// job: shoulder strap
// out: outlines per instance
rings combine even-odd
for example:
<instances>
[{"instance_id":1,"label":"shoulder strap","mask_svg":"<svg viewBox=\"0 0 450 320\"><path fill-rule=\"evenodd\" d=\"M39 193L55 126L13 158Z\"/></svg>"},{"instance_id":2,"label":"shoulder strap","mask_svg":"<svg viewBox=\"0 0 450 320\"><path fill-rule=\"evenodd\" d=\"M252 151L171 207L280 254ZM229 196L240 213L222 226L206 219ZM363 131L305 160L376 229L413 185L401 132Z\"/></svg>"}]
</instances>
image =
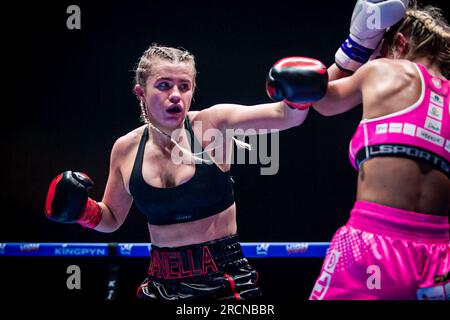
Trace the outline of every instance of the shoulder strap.
<instances>
[{"instance_id":1,"label":"shoulder strap","mask_svg":"<svg viewBox=\"0 0 450 320\"><path fill-rule=\"evenodd\" d=\"M184 121L185 129L189 132L190 142L189 140L190 144L191 152L193 153L201 151L203 151L203 149L201 145L196 138L194 133L189 119L188 116L186 116Z\"/></svg>"},{"instance_id":2,"label":"shoulder strap","mask_svg":"<svg viewBox=\"0 0 450 320\"><path fill-rule=\"evenodd\" d=\"M148 127L147 125L144 129L139 145L135 160L132 171L132 176L140 175L142 171L143 157L144 153L145 145L148 139Z\"/></svg>"}]
</instances>

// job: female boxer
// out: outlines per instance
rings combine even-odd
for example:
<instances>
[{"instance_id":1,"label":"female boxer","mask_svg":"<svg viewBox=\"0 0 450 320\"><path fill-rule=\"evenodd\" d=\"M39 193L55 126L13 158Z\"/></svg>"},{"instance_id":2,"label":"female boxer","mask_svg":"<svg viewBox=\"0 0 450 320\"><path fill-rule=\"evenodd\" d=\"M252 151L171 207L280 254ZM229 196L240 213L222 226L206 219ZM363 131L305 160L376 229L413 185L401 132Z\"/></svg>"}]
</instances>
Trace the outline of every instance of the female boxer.
<instances>
[{"instance_id":1,"label":"female boxer","mask_svg":"<svg viewBox=\"0 0 450 320\"><path fill-rule=\"evenodd\" d=\"M85 174L68 171L54 179L49 189L46 205L46 215L51 220L68 223L77 222L84 226L103 232L113 232L122 225L134 200L136 206L147 218L151 242L151 260L147 278L139 288L137 294L139 298L165 300L214 299L252 299L260 296L256 273L245 258L238 241L236 219L236 209L230 173L230 156L233 137L225 133L231 130L281 130L300 125L308 114L303 105L290 102L280 92L291 90L283 84L283 78L294 74L303 81L302 92L291 97L297 101L316 101L325 94L327 79L326 68L318 61L311 59L293 59L279 61L271 70L268 88L281 102L250 106L230 104L220 104L196 112L189 111L196 84L196 72L194 56L187 51L153 44L144 53L137 66L134 91L140 103L144 124L117 140L112 149L109 176L102 201L98 202L88 197L87 190L93 184ZM223 139L211 139L210 132L220 133Z\"/></svg>"},{"instance_id":2,"label":"female boxer","mask_svg":"<svg viewBox=\"0 0 450 320\"><path fill-rule=\"evenodd\" d=\"M362 103L363 107L363 117L350 144L349 153L351 164L359 171L356 200L347 223L336 232L313 290L309 299L449 299L450 291L449 275L450 265L449 224L448 217L450 210L450 84L448 80L450 73L450 30L439 9L429 6L422 8L412 4L404 18L386 33L381 53L384 58L367 62L351 76L330 82L326 96L314 105L315 110L327 116L343 113ZM352 51L344 46L341 50L352 56Z\"/></svg>"}]
</instances>

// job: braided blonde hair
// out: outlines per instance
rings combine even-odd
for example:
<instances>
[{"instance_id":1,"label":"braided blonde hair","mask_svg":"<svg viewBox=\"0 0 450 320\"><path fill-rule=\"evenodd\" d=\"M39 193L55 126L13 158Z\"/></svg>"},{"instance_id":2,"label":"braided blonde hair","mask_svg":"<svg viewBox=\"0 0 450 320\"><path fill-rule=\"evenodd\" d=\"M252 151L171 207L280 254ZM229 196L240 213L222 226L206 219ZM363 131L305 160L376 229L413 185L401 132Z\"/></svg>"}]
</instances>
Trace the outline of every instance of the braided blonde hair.
<instances>
[{"instance_id":1,"label":"braided blonde hair","mask_svg":"<svg viewBox=\"0 0 450 320\"><path fill-rule=\"evenodd\" d=\"M144 89L148 78L152 73L153 66L158 63L157 59L167 60L173 63L177 63L184 62L192 65L193 77L193 90L195 90L197 72L195 64L195 56L188 51L182 48L176 48L163 46L153 43L142 55L135 71L135 84L139 84ZM168 136L173 143L185 154L189 155L193 160L211 164L212 161L199 157L204 153L211 150L207 150L197 153L192 153L180 145L170 136ZM152 124L148 116L145 105L141 100L140 104L141 112L141 121L148 125L161 134L166 135L166 134ZM231 138L239 148L243 148L251 150L251 145L234 137Z\"/></svg>"},{"instance_id":2,"label":"braided blonde hair","mask_svg":"<svg viewBox=\"0 0 450 320\"><path fill-rule=\"evenodd\" d=\"M431 6L420 7L415 1L410 1L410 8L407 10L404 18L387 32L385 38L389 48L392 48L395 42L397 32L401 33L410 39L410 47L406 58L409 59L424 57L428 58L431 62L439 65L444 76L449 79L450 73L450 28L442 13L441 9Z\"/></svg>"},{"instance_id":3,"label":"braided blonde hair","mask_svg":"<svg viewBox=\"0 0 450 320\"><path fill-rule=\"evenodd\" d=\"M135 70L135 84L139 84L144 89L148 78L152 73L153 66L158 63L158 59L166 60L176 64L181 62L190 64L192 66L193 78L194 82L193 87L195 90L195 79L197 74L194 55L182 48L177 48L162 46L154 42L142 55ZM141 100L140 104L141 112L141 120L145 123L149 123L149 119L147 113L144 103Z\"/></svg>"}]
</instances>

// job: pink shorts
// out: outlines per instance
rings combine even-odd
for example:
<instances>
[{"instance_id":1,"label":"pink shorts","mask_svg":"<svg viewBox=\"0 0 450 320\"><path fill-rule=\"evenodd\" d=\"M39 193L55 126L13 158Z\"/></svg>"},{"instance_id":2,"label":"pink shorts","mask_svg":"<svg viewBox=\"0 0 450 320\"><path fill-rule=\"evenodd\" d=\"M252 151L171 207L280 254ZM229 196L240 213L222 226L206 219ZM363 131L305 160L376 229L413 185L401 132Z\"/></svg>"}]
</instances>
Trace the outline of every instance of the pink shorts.
<instances>
[{"instance_id":1,"label":"pink shorts","mask_svg":"<svg viewBox=\"0 0 450 320\"><path fill-rule=\"evenodd\" d=\"M397 299L401 300L424 299L450 299L450 281L449 277L450 263L449 223L447 216L439 216L412 212L363 201L357 201L352 210L347 224L339 229L334 236L324 261L321 271L310 296L310 300L333 299L341 300L352 299Z\"/></svg>"}]
</instances>

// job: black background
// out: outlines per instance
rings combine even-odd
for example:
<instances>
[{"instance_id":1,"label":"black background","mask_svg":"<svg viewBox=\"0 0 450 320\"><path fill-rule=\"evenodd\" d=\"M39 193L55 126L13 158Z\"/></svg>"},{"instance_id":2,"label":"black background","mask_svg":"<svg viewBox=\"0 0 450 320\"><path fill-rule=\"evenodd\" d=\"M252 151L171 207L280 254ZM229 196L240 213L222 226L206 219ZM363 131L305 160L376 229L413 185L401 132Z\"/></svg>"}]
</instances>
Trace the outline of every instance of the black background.
<instances>
[{"instance_id":1,"label":"black background","mask_svg":"<svg viewBox=\"0 0 450 320\"><path fill-rule=\"evenodd\" d=\"M256 104L269 102L264 89L265 76L272 64L283 57L297 55L314 57L329 65L333 62L335 51L347 35L354 1L279 1L273 2L251 1L81 1L44 1L12 4L3 14L13 18L3 22L3 75L5 86L2 120L2 217L0 225L0 242L149 242L149 237L145 220L133 207L123 226L113 234L102 234L73 225L60 225L46 220L43 210L47 188L52 178L66 169L87 172L96 183L91 193L92 199L101 200L108 173L110 150L116 139L140 125L138 102L132 92L134 69L143 51L153 42L186 48L197 57L198 87L191 110L198 110L220 103ZM277 175L261 176L259 165L234 165L231 172L234 177L240 239L245 242L291 241L306 242L329 241L338 227L345 223L355 198L356 174L348 160L347 150L349 141L361 116L361 111L359 107L345 114L327 118L311 110L307 119L301 126L280 133L280 167ZM104 280L95 280L106 276L107 262L100 260L1 258L3 295L8 295L8 290L20 291L32 277L37 291L44 290L49 297L93 296L97 299L103 299ZM261 285L269 300L287 293L300 301L307 298L321 265L321 259L256 259L252 261L261 274ZM135 287L144 277L147 266L145 259L132 259L125 262L120 299L133 299ZM65 268L70 264L79 264L87 275L81 292L70 292L65 287ZM67 30L67 6L75 4L81 8L81 30ZM427 1L442 6L446 1Z\"/></svg>"}]
</instances>

